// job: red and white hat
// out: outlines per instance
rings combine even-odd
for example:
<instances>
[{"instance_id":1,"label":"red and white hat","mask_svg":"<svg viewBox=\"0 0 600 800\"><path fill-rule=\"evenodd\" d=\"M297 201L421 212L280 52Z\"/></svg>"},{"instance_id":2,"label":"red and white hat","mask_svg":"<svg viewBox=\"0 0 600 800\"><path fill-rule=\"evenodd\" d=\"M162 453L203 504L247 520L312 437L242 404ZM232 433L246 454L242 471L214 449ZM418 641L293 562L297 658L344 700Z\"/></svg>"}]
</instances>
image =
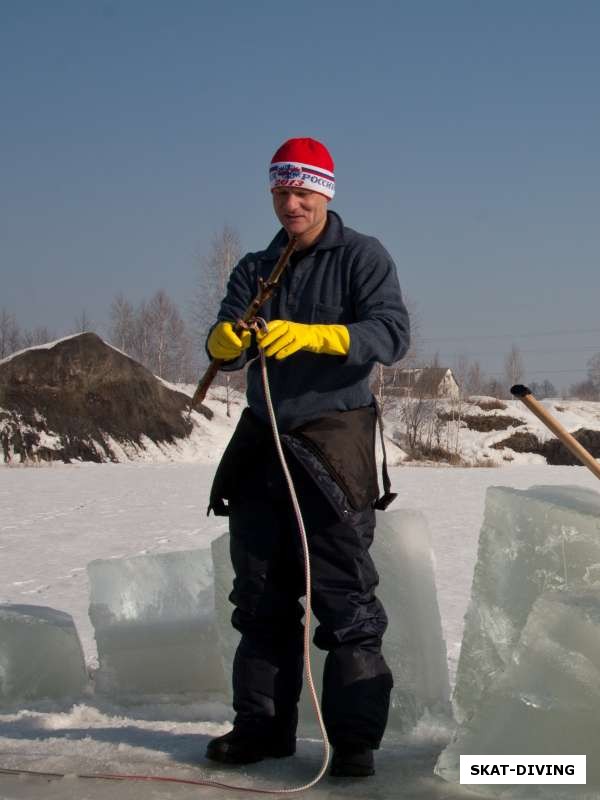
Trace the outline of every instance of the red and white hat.
<instances>
[{"instance_id":1,"label":"red and white hat","mask_svg":"<svg viewBox=\"0 0 600 800\"><path fill-rule=\"evenodd\" d=\"M312 138L293 138L286 141L276 152L271 161L269 176L271 192L275 187L303 188L320 193L331 199L335 193L334 162L328 150L323 144Z\"/></svg>"}]
</instances>

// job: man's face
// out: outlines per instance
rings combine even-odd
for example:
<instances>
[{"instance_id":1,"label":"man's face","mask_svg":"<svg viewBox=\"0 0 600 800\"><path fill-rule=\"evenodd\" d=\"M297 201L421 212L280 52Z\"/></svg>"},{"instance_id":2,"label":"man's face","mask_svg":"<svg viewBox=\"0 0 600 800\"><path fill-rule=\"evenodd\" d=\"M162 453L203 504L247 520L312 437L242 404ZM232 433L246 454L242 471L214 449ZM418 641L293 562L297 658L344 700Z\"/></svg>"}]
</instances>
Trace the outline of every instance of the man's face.
<instances>
[{"instance_id":1,"label":"man's face","mask_svg":"<svg viewBox=\"0 0 600 800\"><path fill-rule=\"evenodd\" d=\"M288 234L307 241L321 232L327 222L327 208L328 198L319 193L304 189L285 187L276 187L272 192L274 209L277 217Z\"/></svg>"}]
</instances>

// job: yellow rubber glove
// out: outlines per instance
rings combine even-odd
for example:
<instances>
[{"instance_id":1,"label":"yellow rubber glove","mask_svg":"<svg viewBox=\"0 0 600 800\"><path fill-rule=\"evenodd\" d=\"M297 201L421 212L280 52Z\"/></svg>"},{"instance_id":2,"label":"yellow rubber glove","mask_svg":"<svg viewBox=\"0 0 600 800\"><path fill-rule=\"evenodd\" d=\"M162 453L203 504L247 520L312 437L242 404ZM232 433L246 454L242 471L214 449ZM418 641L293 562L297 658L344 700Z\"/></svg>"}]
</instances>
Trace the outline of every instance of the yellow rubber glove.
<instances>
[{"instance_id":1,"label":"yellow rubber glove","mask_svg":"<svg viewBox=\"0 0 600 800\"><path fill-rule=\"evenodd\" d=\"M248 330L241 331L239 335L234 332L232 323L228 321L224 321L217 324L209 336L207 344L211 356L216 359L228 360L232 360L240 356L243 350L247 349L250 345L251 341L251 332Z\"/></svg>"},{"instance_id":2,"label":"yellow rubber glove","mask_svg":"<svg viewBox=\"0 0 600 800\"><path fill-rule=\"evenodd\" d=\"M283 359L300 350L305 350L311 352L342 356L348 354L350 345L350 335L347 327L343 325L311 324L305 324L284 320L274 320L268 323L268 332L257 332L258 344L268 357L274 356L278 360Z\"/></svg>"}]
</instances>

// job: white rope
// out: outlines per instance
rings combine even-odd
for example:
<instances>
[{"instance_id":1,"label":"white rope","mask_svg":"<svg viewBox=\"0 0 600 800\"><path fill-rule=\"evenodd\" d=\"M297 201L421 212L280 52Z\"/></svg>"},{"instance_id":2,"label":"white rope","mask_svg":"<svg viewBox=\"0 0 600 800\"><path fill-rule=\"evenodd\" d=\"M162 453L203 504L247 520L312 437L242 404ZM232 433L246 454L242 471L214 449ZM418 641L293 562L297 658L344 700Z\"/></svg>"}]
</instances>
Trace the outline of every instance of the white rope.
<instances>
[{"instance_id":1,"label":"white rope","mask_svg":"<svg viewBox=\"0 0 600 800\"><path fill-rule=\"evenodd\" d=\"M320 729L324 748L322 765L318 774L311 782L299 787L279 790L283 793L291 793L305 791L318 783L324 775L328 765L330 754L330 745L325 727L319 702L313 680L310 653L311 627L312 618L311 593L312 584L308 543L304 522L292 479L282 447L271 397L268 379L266 359L263 350L259 348L261 363L261 372L266 402L276 447L281 465L285 476L298 526L302 544L304 559L306 605L304 632L304 660L307 684L311 694L311 698ZM265 330L267 323L261 318L256 318L257 324Z\"/></svg>"}]
</instances>

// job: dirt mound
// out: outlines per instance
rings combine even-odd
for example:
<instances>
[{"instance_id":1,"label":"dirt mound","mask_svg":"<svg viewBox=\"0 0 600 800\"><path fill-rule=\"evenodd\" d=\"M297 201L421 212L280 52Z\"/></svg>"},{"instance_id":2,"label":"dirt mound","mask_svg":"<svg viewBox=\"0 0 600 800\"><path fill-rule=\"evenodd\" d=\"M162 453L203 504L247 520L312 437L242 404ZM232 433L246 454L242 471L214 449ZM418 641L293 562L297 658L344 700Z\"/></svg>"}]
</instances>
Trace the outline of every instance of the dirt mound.
<instances>
[{"instance_id":1,"label":"dirt mound","mask_svg":"<svg viewBox=\"0 0 600 800\"><path fill-rule=\"evenodd\" d=\"M495 449L508 448L520 453L536 453L545 457L548 464L553 465L578 466L582 464L556 437L542 443L533 433L517 433L491 446ZM585 429L579 429L572 434L574 438L596 458L600 458L600 431Z\"/></svg>"},{"instance_id":2,"label":"dirt mound","mask_svg":"<svg viewBox=\"0 0 600 800\"><path fill-rule=\"evenodd\" d=\"M581 462L557 439L551 439L544 444L544 454L549 465L581 465ZM600 431L588 429L580 429L572 433L573 437L595 458L600 458Z\"/></svg>"},{"instance_id":3,"label":"dirt mound","mask_svg":"<svg viewBox=\"0 0 600 800\"><path fill-rule=\"evenodd\" d=\"M519 453L532 453L544 455L544 447L535 434L526 432L518 432L500 442L490 445L494 449L501 449L508 448Z\"/></svg>"},{"instance_id":4,"label":"dirt mound","mask_svg":"<svg viewBox=\"0 0 600 800\"><path fill-rule=\"evenodd\" d=\"M478 432L488 432L507 429L511 427L518 427L525 424L523 420L505 415L493 414L495 415L471 415L467 414L462 416L460 421L465 427ZM438 413L438 418L443 421L455 421L457 417L449 412Z\"/></svg>"},{"instance_id":5,"label":"dirt mound","mask_svg":"<svg viewBox=\"0 0 600 800\"><path fill-rule=\"evenodd\" d=\"M167 387L142 365L108 345L94 333L83 333L60 341L52 346L29 349L0 363L0 442L4 460L20 459L106 461L117 460L110 441L143 447L144 436L158 443L169 443L190 433L192 425L185 415L189 401L187 396Z\"/></svg>"}]
</instances>

